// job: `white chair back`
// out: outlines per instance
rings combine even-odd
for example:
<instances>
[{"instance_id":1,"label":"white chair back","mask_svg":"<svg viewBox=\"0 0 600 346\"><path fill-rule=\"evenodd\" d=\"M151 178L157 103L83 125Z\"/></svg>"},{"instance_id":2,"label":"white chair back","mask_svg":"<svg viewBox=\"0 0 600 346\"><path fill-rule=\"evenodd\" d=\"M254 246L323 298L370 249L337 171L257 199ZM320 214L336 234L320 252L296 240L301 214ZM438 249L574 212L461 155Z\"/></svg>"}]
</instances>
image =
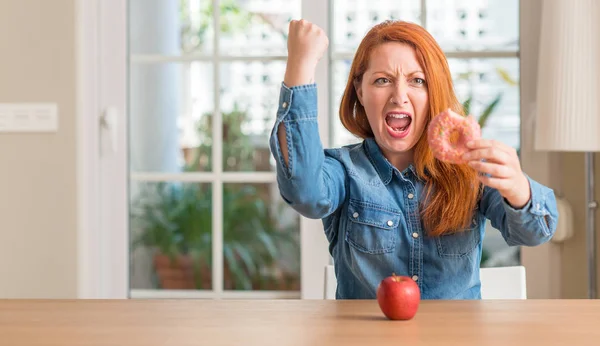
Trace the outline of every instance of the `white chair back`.
<instances>
[{"instance_id":1,"label":"white chair back","mask_svg":"<svg viewBox=\"0 0 600 346\"><path fill-rule=\"evenodd\" d=\"M481 268L480 271L481 293L482 299L490 300L493 299L527 299L526 286L526 276L525 267L521 266L511 266L509 267L499 267Z\"/></svg>"},{"instance_id":2,"label":"white chair back","mask_svg":"<svg viewBox=\"0 0 600 346\"><path fill-rule=\"evenodd\" d=\"M327 299L335 299L337 284L337 282L334 270L334 266L332 265L328 265L326 266L325 267L324 294L324 298Z\"/></svg>"},{"instance_id":3,"label":"white chair back","mask_svg":"<svg viewBox=\"0 0 600 346\"><path fill-rule=\"evenodd\" d=\"M526 274L524 266L513 266L509 267L480 268L481 295L482 299L490 300L497 299L526 299ZM337 283L333 265L327 265L325 269L324 299L335 299Z\"/></svg>"}]
</instances>

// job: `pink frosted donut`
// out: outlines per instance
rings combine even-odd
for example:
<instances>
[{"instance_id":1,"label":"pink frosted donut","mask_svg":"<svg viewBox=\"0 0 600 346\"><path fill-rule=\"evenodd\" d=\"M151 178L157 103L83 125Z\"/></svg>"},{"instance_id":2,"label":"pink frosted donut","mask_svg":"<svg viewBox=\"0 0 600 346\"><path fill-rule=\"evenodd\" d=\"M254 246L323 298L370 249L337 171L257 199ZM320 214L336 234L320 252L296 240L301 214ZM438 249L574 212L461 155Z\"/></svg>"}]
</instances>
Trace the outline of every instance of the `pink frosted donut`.
<instances>
[{"instance_id":1,"label":"pink frosted donut","mask_svg":"<svg viewBox=\"0 0 600 346\"><path fill-rule=\"evenodd\" d=\"M460 164L465 163L461 156L469 150L465 147L467 142L481 138L481 129L474 117L470 116L466 117L458 114L449 109L434 117L431 122L428 129L428 142L433 153L436 158L449 163Z\"/></svg>"}]
</instances>

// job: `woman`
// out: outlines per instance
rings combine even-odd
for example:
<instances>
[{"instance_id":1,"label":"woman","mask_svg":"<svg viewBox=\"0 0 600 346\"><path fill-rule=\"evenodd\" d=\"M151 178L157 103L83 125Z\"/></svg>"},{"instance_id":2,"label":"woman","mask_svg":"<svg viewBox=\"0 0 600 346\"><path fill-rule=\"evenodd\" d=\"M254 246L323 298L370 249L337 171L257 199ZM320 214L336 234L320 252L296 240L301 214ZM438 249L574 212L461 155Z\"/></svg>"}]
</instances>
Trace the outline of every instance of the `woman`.
<instances>
[{"instance_id":1,"label":"woman","mask_svg":"<svg viewBox=\"0 0 600 346\"><path fill-rule=\"evenodd\" d=\"M271 149L277 163L277 176L281 195L293 208L306 217L322 219L334 262L338 285L336 295L337 299L360 299L375 298L379 281L393 273L412 277L419 285L422 299L480 299L479 268L486 217L499 230L509 245L535 246L548 241L554 233L558 215L553 191L531 179L523 173L515 150L499 142L481 139L468 144L469 151L464 155L465 164L449 164L436 159L428 145L426 128L434 116L447 109L462 115L463 110L454 93L451 76L444 54L431 35L418 25L405 22L384 22L372 28L358 47L341 102L340 119L349 131L365 140L361 143L334 149L323 149L318 135L316 86L313 81L317 63L327 49L328 40L322 29L304 20L290 22L287 67L281 91L277 118L270 140Z\"/></svg>"}]
</instances>

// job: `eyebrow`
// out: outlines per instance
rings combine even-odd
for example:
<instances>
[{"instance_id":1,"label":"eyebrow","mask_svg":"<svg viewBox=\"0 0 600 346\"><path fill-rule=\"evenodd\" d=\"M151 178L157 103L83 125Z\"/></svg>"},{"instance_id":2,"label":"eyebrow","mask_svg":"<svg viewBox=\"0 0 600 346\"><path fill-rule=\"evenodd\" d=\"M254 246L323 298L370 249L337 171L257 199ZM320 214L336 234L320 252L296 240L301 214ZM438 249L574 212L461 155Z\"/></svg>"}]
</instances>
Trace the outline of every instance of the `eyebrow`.
<instances>
[{"instance_id":1,"label":"eyebrow","mask_svg":"<svg viewBox=\"0 0 600 346\"><path fill-rule=\"evenodd\" d=\"M407 74L404 74L404 76L413 75L419 73L425 74L424 73L424 72L420 70L415 70L417 71L413 71ZM385 74L394 74L389 72L391 71L387 70L389 71L374 71L372 74L380 73Z\"/></svg>"}]
</instances>

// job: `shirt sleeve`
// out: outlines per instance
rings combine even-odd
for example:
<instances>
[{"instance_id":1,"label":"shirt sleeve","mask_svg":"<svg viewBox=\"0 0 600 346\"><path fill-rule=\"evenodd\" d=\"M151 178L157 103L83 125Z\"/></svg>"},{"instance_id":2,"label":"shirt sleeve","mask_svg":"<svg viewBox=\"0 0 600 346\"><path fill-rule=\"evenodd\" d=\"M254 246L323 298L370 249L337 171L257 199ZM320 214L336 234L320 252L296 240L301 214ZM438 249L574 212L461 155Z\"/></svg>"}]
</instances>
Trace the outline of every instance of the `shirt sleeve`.
<instances>
[{"instance_id":1,"label":"shirt sleeve","mask_svg":"<svg viewBox=\"0 0 600 346\"><path fill-rule=\"evenodd\" d=\"M535 181L527 176L529 183L531 194L531 198L523 208L517 209L513 208L500 194L496 189L485 187L484 191L480 204L480 208L483 213L491 222L492 226L499 230L508 245L536 246L546 242L551 239L555 232L558 218L558 214L555 196L553 190Z\"/></svg>"},{"instance_id":2,"label":"shirt sleeve","mask_svg":"<svg viewBox=\"0 0 600 346\"><path fill-rule=\"evenodd\" d=\"M326 155L322 145L318 129L317 112L317 84L302 85L289 88L282 82L276 120L270 138L270 149L276 163L277 180L281 196L288 204L301 214L309 218L323 218L334 212L345 199L345 190L346 172L342 163L330 155ZM287 166L282 154L278 137L279 125L284 124L287 142L288 160Z\"/></svg>"}]
</instances>

